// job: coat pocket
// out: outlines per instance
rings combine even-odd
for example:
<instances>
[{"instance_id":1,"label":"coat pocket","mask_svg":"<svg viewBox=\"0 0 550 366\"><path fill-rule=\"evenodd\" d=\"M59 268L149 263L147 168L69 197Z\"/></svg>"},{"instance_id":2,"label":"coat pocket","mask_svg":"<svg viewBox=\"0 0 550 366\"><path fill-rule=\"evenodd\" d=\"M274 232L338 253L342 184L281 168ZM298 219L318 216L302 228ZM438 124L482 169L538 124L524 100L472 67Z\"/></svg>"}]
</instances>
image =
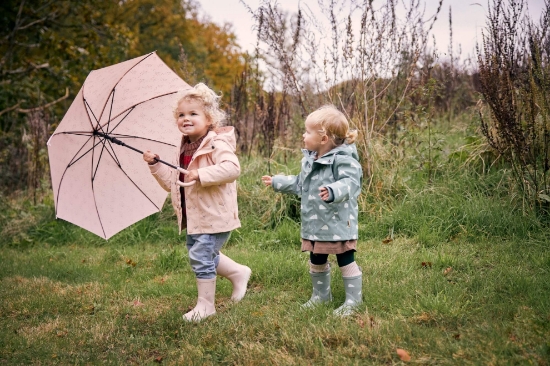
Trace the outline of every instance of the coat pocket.
<instances>
[{"instance_id":1,"label":"coat pocket","mask_svg":"<svg viewBox=\"0 0 550 366\"><path fill-rule=\"evenodd\" d=\"M227 213L230 211L228 206L228 202L224 199L224 197L218 189L214 189L216 190L213 190L212 195L214 200L214 204L217 205L218 210L222 213Z\"/></svg>"},{"instance_id":2,"label":"coat pocket","mask_svg":"<svg viewBox=\"0 0 550 366\"><path fill-rule=\"evenodd\" d=\"M338 204L333 209L335 213L334 214L336 220L344 222L346 227L350 226L350 203L346 201Z\"/></svg>"}]
</instances>

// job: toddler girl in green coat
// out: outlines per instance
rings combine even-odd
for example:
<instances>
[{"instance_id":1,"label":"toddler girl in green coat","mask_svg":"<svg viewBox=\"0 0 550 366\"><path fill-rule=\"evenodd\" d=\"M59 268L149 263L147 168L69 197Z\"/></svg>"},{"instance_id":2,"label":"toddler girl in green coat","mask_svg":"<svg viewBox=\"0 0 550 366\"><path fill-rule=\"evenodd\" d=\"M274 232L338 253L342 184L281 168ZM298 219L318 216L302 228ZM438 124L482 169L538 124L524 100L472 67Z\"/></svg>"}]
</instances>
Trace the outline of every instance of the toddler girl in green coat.
<instances>
[{"instance_id":1,"label":"toddler girl in green coat","mask_svg":"<svg viewBox=\"0 0 550 366\"><path fill-rule=\"evenodd\" d=\"M350 131L346 117L331 104L317 109L307 117L303 137L304 145L301 171L298 176L263 176L261 179L266 186L272 186L275 191L284 193L295 194L301 196L301 225L302 251L310 251L310 275L313 287L312 297L302 306L309 307L332 300L330 285L330 266L327 260L329 254L335 254L343 277L346 295L345 303L334 311L336 315L347 316L362 302L362 273L354 259L358 236L358 206L357 199L361 190L362 172L354 142L357 135L357 131Z\"/></svg>"}]
</instances>

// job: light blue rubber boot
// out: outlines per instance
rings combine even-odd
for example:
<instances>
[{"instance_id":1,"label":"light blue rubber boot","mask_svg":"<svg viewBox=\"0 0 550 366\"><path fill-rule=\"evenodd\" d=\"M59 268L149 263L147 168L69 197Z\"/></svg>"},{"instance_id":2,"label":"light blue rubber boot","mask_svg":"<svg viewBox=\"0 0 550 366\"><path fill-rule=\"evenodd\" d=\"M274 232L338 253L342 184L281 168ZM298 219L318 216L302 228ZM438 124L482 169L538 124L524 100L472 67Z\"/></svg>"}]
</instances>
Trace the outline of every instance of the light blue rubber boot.
<instances>
[{"instance_id":1,"label":"light blue rubber boot","mask_svg":"<svg viewBox=\"0 0 550 366\"><path fill-rule=\"evenodd\" d=\"M334 309L334 314L338 316L345 317L351 315L362 302L362 274L352 277L343 277L344 284L346 297L344 304L335 310Z\"/></svg>"},{"instance_id":2,"label":"light blue rubber boot","mask_svg":"<svg viewBox=\"0 0 550 366\"><path fill-rule=\"evenodd\" d=\"M310 272L310 276L312 281L313 291L311 297L307 302L302 305L302 308L310 308L318 305L324 303L332 301L331 287L330 286L331 279L330 266L327 271L323 272Z\"/></svg>"}]
</instances>

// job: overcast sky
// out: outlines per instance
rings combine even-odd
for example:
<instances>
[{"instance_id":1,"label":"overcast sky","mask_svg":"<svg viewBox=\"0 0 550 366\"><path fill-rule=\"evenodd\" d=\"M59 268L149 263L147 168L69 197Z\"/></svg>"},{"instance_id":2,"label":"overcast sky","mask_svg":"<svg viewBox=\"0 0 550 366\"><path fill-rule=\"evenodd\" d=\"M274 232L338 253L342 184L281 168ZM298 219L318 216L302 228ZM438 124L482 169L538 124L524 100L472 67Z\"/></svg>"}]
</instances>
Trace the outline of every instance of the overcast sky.
<instances>
[{"instance_id":1,"label":"overcast sky","mask_svg":"<svg viewBox=\"0 0 550 366\"><path fill-rule=\"evenodd\" d=\"M476 42L481 41L480 34L481 30L485 25L487 0L443 0L443 7L435 24L433 30L440 56L445 57L449 42L449 7L452 7L453 29L453 46L455 54L460 44L463 57L469 54L474 56ZM239 0L198 0L205 14L214 22L219 24L231 23L239 44L243 49L251 51L254 47L256 38L252 29L253 23L249 13ZM314 11L318 6L317 0L278 0L279 5L283 9L293 12L297 11L299 2L306 4ZM527 0L530 12L537 20L544 6L544 0ZM439 0L426 0L426 14L431 15L435 13ZM244 0L253 9L258 8L259 0Z\"/></svg>"}]
</instances>

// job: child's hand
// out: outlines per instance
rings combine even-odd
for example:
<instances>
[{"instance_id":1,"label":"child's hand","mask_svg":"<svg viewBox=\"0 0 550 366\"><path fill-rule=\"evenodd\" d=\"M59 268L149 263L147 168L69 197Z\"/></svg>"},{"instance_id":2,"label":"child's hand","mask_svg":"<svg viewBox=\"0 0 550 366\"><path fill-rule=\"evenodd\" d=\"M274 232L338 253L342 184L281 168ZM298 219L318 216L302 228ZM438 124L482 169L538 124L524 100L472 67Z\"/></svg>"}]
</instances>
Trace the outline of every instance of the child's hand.
<instances>
[{"instance_id":1,"label":"child's hand","mask_svg":"<svg viewBox=\"0 0 550 366\"><path fill-rule=\"evenodd\" d=\"M321 187L319 188L320 192L319 195L323 201L327 201L329 198L329 192L327 187Z\"/></svg>"},{"instance_id":2,"label":"child's hand","mask_svg":"<svg viewBox=\"0 0 550 366\"><path fill-rule=\"evenodd\" d=\"M261 179L264 184L264 185L269 186L273 185L272 184L272 177L270 176L262 176Z\"/></svg>"},{"instance_id":3,"label":"child's hand","mask_svg":"<svg viewBox=\"0 0 550 366\"><path fill-rule=\"evenodd\" d=\"M143 153L143 158L149 165L153 165L157 163L157 160L154 159L160 159L159 155L151 153L149 150L148 150Z\"/></svg>"},{"instance_id":4,"label":"child's hand","mask_svg":"<svg viewBox=\"0 0 550 366\"><path fill-rule=\"evenodd\" d=\"M188 182L195 180L198 182L200 182L200 180L198 170L190 170L186 175L186 181L190 181Z\"/></svg>"}]
</instances>

